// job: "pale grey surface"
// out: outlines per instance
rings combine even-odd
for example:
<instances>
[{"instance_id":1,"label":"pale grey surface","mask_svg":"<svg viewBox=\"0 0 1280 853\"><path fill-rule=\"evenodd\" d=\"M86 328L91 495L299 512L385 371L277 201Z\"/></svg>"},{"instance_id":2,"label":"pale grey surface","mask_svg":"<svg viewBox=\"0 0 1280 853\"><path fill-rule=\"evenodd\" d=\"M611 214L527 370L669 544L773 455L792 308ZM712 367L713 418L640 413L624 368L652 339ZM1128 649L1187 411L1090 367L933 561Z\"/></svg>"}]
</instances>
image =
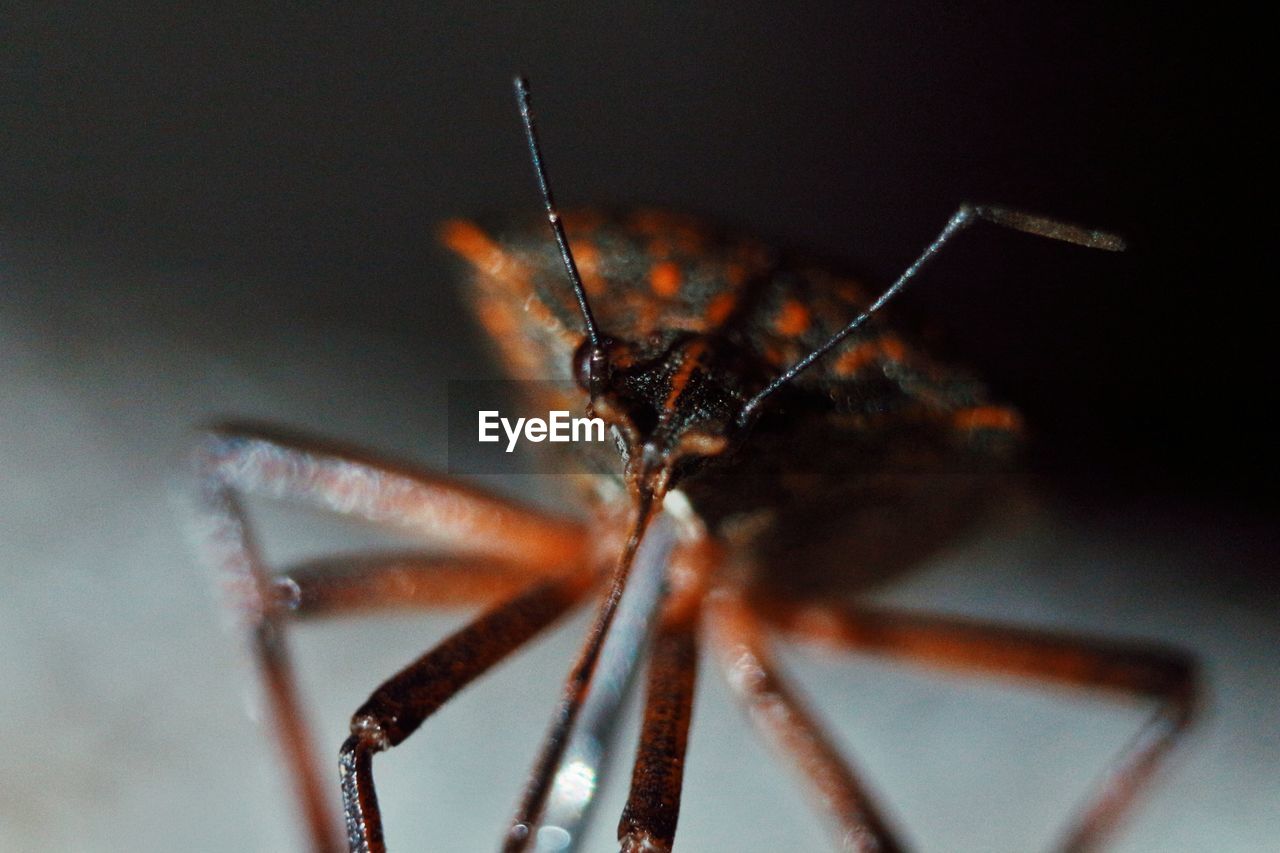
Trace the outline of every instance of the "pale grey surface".
<instances>
[{"instance_id":1,"label":"pale grey surface","mask_svg":"<svg viewBox=\"0 0 1280 853\"><path fill-rule=\"evenodd\" d=\"M104 264L74 263L37 248L9 245L0 256L0 680L0 846L7 850L296 850L297 825L267 742L245 713L250 676L237 639L221 630L210 587L184 537L181 497L190 485L181 461L194 425L216 416L252 417L307 429L441 466L445 380L474 374L443 316L416 335L349 320L322 300L289 316L219 303L217 293L243 292L244 282L192 281L189 271L120 272ZM1272 580L1274 533L1262 519L1229 518L1184 505L1174 508L1111 506L1069 517L1060 510L1032 512L971 545L957 548L887 594L890 600L1035 624L1176 642L1204 660L1210 711L1116 843L1119 851L1265 851L1280 839L1280 631ZM1040 850L1104 761L1135 729L1139 716L1103 702L1032 690L1009 689L795 652L795 673L920 850ZM393 850L491 850L519 789L583 625L581 616L467 691L404 747L378 760L377 771ZM680 832L682 850L823 850L823 837L791 778L767 759L709 667L701 683ZM298 660L327 756L336 753L348 715L374 685L459 622L456 617L390 617L309 625L295 633ZM272 557L312 553L361 535L331 521L268 511L265 538ZM625 791L626 770L613 774L590 850L606 849Z\"/></svg>"}]
</instances>

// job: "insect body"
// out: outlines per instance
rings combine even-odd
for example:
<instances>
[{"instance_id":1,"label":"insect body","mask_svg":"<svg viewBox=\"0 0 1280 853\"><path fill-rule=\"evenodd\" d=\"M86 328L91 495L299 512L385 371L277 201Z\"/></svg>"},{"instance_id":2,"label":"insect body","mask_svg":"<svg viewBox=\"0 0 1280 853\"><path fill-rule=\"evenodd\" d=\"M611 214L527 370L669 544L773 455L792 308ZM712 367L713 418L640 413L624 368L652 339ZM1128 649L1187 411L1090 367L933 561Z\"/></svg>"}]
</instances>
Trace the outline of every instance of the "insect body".
<instances>
[{"instance_id":1,"label":"insect body","mask_svg":"<svg viewBox=\"0 0 1280 853\"><path fill-rule=\"evenodd\" d=\"M340 759L346 843L354 851L386 849L372 778L372 756L403 741L444 701L562 614L596 594L598 611L502 847L515 852L533 845L551 793L646 533L664 503L680 508L681 527L650 648L645 720L618 839L623 851L667 851L674 843L699 648L709 639L736 694L770 741L799 766L843 850L901 850L903 843L778 670L768 647L774 633L951 668L1011 674L1150 698L1155 708L1139 738L1108 772L1096 796L1067 828L1065 850L1097 846L1189 719L1195 691L1189 662L1177 652L1087 641L1037 631L863 608L813 597L806 580L822 575L861 578L917 558L965 522L987 493L986 475L1017 446L1021 423L1013 410L991 403L979 381L915 347L881 309L953 235L980 220L1095 248L1119 249L1116 237L1005 209L964 206L903 276L883 293L753 240L665 212L581 213L561 218L549 190L522 80L517 92L555 243L542 226L450 223L442 237L468 264L477 315L515 378L571 380L579 390L550 401L550 408L585 408L611 425L621 456L581 456L575 464L586 479L613 472L618 486L597 499L594 528L515 506L446 481L310 444L230 428L213 433L200 454L213 557L234 582L263 672L277 736L289 761L317 849L339 844L288 665L284 633L289 620L362 608L466 601L488 606L483 615L384 683L355 714ZM455 556L380 555L270 573L253 550L237 493L266 493L417 531L450 545Z\"/></svg>"},{"instance_id":2,"label":"insect body","mask_svg":"<svg viewBox=\"0 0 1280 853\"><path fill-rule=\"evenodd\" d=\"M563 221L599 325L609 332L619 402L606 401L603 411L619 418L628 460L644 457L641 436L658 447L657 456L676 457L671 476L713 536L750 525L751 541L737 541L758 562L773 555L791 566L807 552L841 555L821 530L860 538L859 557L869 556L873 522L857 523L856 509L875 517L889 509L917 519L925 507L950 518L977 508L973 499L1019 445L1020 421L1013 409L989 403L985 388L968 372L940 363L916 347L883 315L878 315L849 344L796 379L748 430L734 421L745 402L803 356L821 346L873 301L875 294L853 279L769 248L759 240L715 230L691 217L658 210L566 213ZM581 321L560 260L546 238L546 222L484 227L467 221L448 224L442 239L469 262L476 313L515 378L573 380ZM622 476L616 454L605 449L570 460L592 475ZM581 392L576 397L537 401L539 405L583 407L588 401ZM946 524L920 524L945 538ZM970 487L969 500L957 500L961 484ZM924 538L917 527L909 537L919 546ZM783 564L775 575L796 574ZM869 569L845 564L844 573ZM530 384L540 390L563 386Z\"/></svg>"}]
</instances>

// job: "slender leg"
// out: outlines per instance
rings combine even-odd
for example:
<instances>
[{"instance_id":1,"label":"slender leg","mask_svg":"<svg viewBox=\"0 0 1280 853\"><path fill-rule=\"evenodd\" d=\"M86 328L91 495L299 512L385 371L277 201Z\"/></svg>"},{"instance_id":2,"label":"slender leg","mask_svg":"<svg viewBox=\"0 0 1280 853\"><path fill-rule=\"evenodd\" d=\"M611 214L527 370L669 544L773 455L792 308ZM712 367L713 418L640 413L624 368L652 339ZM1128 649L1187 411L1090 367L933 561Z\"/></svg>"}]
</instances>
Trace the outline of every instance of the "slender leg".
<instances>
[{"instance_id":1,"label":"slender leg","mask_svg":"<svg viewBox=\"0 0 1280 853\"><path fill-rule=\"evenodd\" d=\"M565 681L560 702L553 717L551 728L536 759L526 787L502 843L503 853L519 853L532 842L559 767L573 735L578 717L585 706L594 672L635 565L665 564L675 543L675 530L666 515L659 515L648 538L645 533L658 510L650 495L644 495L637 508L634 525L611 576L606 593L598 608L585 642Z\"/></svg>"},{"instance_id":2,"label":"slender leg","mask_svg":"<svg viewBox=\"0 0 1280 853\"><path fill-rule=\"evenodd\" d=\"M373 521L410 527L467 553L485 554L529 575L525 582L584 565L581 527L527 510L450 483L371 463L353 454L338 454L314 444L290 444L261 435L223 431L207 435L197 454L204 541L209 561L217 568L246 624L264 687L274 732L292 776L313 848L319 851L339 850L342 846L293 677L284 630L295 602L305 604L312 585L274 579L261 559L237 493L255 493L286 500L295 500ZM336 597L331 585L327 598L332 603ZM379 571L370 567L366 581Z\"/></svg>"},{"instance_id":3,"label":"slender leg","mask_svg":"<svg viewBox=\"0 0 1280 853\"><path fill-rule=\"evenodd\" d=\"M435 609L457 606L484 606L506 599L527 588L539 575L526 567L514 566L489 558L442 558L438 556L409 553L377 553L314 559L285 569L275 578L275 593L295 619L308 619L393 608L408 609Z\"/></svg>"},{"instance_id":4,"label":"slender leg","mask_svg":"<svg viewBox=\"0 0 1280 853\"><path fill-rule=\"evenodd\" d=\"M576 603L590 586L587 575L577 574L560 579L544 581L481 616L381 685L352 717L351 735L341 749L340 764L349 850L361 853L384 853L385 846L371 770L371 755L402 743L435 711L469 683L543 629Z\"/></svg>"},{"instance_id":5,"label":"slender leg","mask_svg":"<svg viewBox=\"0 0 1280 853\"><path fill-rule=\"evenodd\" d=\"M221 574L246 625L268 706L272 731L282 753L300 803L312 849L319 851L339 851L341 844L310 733L299 699L285 637L286 610L277 604L272 591L271 582L254 546L243 514L234 496L224 489L207 487L202 495L207 557Z\"/></svg>"},{"instance_id":6,"label":"slender leg","mask_svg":"<svg viewBox=\"0 0 1280 853\"><path fill-rule=\"evenodd\" d=\"M634 674L649 647L654 628L671 593L674 578L683 578L694 574L683 567L689 555L685 550L676 553L672 567L667 565L661 552L643 548L604 645L579 717L554 774L543 815L531 844L535 853L548 853L580 849L595 801L594 794L600 781L609 770L611 749L622 705L629 694ZM664 522L659 518L654 524L660 529Z\"/></svg>"},{"instance_id":7,"label":"slender leg","mask_svg":"<svg viewBox=\"0 0 1280 853\"><path fill-rule=\"evenodd\" d=\"M837 849L859 853L886 853L902 849L853 770L844 761L818 723L781 676L771 654L764 628L743 596L735 590L720 589L710 597L707 625L729 684L757 726L778 750L789 756L801 770L837 832Z\"/></svg>"},{"instance_id":8,"label":"slender leg","mask_svg":"<svg viewBox=\"0 0 1280 853\"><path fill-rule=\"evenodd\" d=\"M1185 653L1166 648L1117 643L967 620L871 609L817 607L760 601L758 607L772 624L796 636L845 648L887 654L942 668L1012 675L1154 699L1157 706L1136 737L1106 771L1097 793L1069 825L1061 849L1067 851L1095 850L1112 831L1157 766L1192 721L1198 692L1194 663Z\"/></svg>"},{"instance_id":9,"label":"slender leg","mask_svg":"<svg viewBox=\"0 0 1280 853\"><path fill-rule=\"evenodd\" d=\"M314 442L229 430L208 433L199 450L197 460L201 480L211 487L305 504L424 535L431 543L452 548L455 552L502 557L523 565L559 569L581 558L584 531L581 525L497 498L453 481L407 469L351 451Z\"/></svg>"},{"instance_id":10,"label":"slender leg","mask_svg":"<svg viewBox=\"0 0 1280 853\"><path fill-rule=\"evenodd\" d=\"M697 628L699 623L701 590L689 595L672 597L667 603L653 641L649 666L645 715L633 773L630 794L618 827L618 837L623 853L668 853L672 848L678 820L689 726L691 719L698 658Z\"/></svg>"}]
</instances>

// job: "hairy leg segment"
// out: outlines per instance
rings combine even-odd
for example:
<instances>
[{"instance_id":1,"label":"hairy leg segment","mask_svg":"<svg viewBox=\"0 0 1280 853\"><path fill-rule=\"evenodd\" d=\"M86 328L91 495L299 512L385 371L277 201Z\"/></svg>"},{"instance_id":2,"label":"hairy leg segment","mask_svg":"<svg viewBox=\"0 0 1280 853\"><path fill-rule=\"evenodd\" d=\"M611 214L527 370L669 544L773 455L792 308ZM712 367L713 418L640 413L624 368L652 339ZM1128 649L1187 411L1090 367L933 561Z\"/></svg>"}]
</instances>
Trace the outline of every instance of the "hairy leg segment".
<instances>
[{"instance_id":1,"label":"hairy leg segment","mask_svg":"<svg viewBox=\"0 0 1280 853\"><path fill-rule=\"evenodd\" d=\"M369 767L372 753L402 741L448 698L583 599L596 582L582 525L526 509L457 484L306 441L277 438L258 431L223 429L206 434L197 454L203 543L245 624L266 697L271 729L282 753L299 800L312 847L319 851L385 849ZM292 619L344 614L386 607L426 607L461 604L483 605L490 609L382 685L352 718L352 735L340 754L346 830L331 814L328 775L321 771L293 675L286 628ZM450 554L445 557L398 553L314 561L277 575L263 563L241 501L246 494L297 503L409 531Z\"/></svg>"},{"instance_id":2,"label":"hairy leg segment","mask_svg":"<svg viewBox=\"0 0 1280 853\"><path fill-rule=\"evenodd\" d=\"M1126 811L1193 720L1199 693L1194 663L1184 652L1161 646L1110 641L979 621L873 608L802 605L753 598L753 605L773 629L800 640L819 643L841 649L890 656L907 662L966 673L1016 677L1105 693L1116 697L1149 702L1153 708L1135 737L1105 770L1092 798L1074 815L1057 849L1074 853L1096 850L1112 835Z\"/></svg>"}]
</instances>

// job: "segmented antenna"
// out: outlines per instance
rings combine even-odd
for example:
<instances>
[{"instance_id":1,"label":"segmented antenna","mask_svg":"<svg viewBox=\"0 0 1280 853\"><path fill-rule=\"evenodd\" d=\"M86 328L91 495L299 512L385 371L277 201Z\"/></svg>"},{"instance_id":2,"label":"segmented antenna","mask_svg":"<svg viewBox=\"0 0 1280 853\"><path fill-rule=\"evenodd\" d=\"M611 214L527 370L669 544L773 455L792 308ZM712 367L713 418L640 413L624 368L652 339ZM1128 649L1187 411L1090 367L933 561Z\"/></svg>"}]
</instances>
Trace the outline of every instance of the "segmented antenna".
<instances>
[{"instance_id":1,"label":"segmented antenna","mask_svg":"<svg viewBox=\"0 0 1280 853\"><path fill-rule=\"evenodd\" d=\"M746 425L754 416L763 400L796 377L800 373L829 352L868 321L871 316L902 290L910 279L957 233L981 219L1015 230L1086 247L1111 251L1123 251L1126 245L1120 237L1106 232L1089 229L1036 215L1000 207L962 204L939 235L891 286L886 290L865 310L823 344L800 360L771 382L745 404L738 416L739 425Z\"/></svg>"},{"instance_id":2,"label":"segmented antenna","mask_svg":"<svg viewBox=\"0 0 1280 853\"><path fill-rule=\"evenodd\" d=\"M554 202L540 148L530 103L530 93L527 79L518 75L514 81L517 99L531 156L546 209L548 220L559 248L562 259L582 314L587 335L593 349L599 350L600 336L587 300L583 284L569 245L560 216Z\"/></svg>"}]
</instances>

